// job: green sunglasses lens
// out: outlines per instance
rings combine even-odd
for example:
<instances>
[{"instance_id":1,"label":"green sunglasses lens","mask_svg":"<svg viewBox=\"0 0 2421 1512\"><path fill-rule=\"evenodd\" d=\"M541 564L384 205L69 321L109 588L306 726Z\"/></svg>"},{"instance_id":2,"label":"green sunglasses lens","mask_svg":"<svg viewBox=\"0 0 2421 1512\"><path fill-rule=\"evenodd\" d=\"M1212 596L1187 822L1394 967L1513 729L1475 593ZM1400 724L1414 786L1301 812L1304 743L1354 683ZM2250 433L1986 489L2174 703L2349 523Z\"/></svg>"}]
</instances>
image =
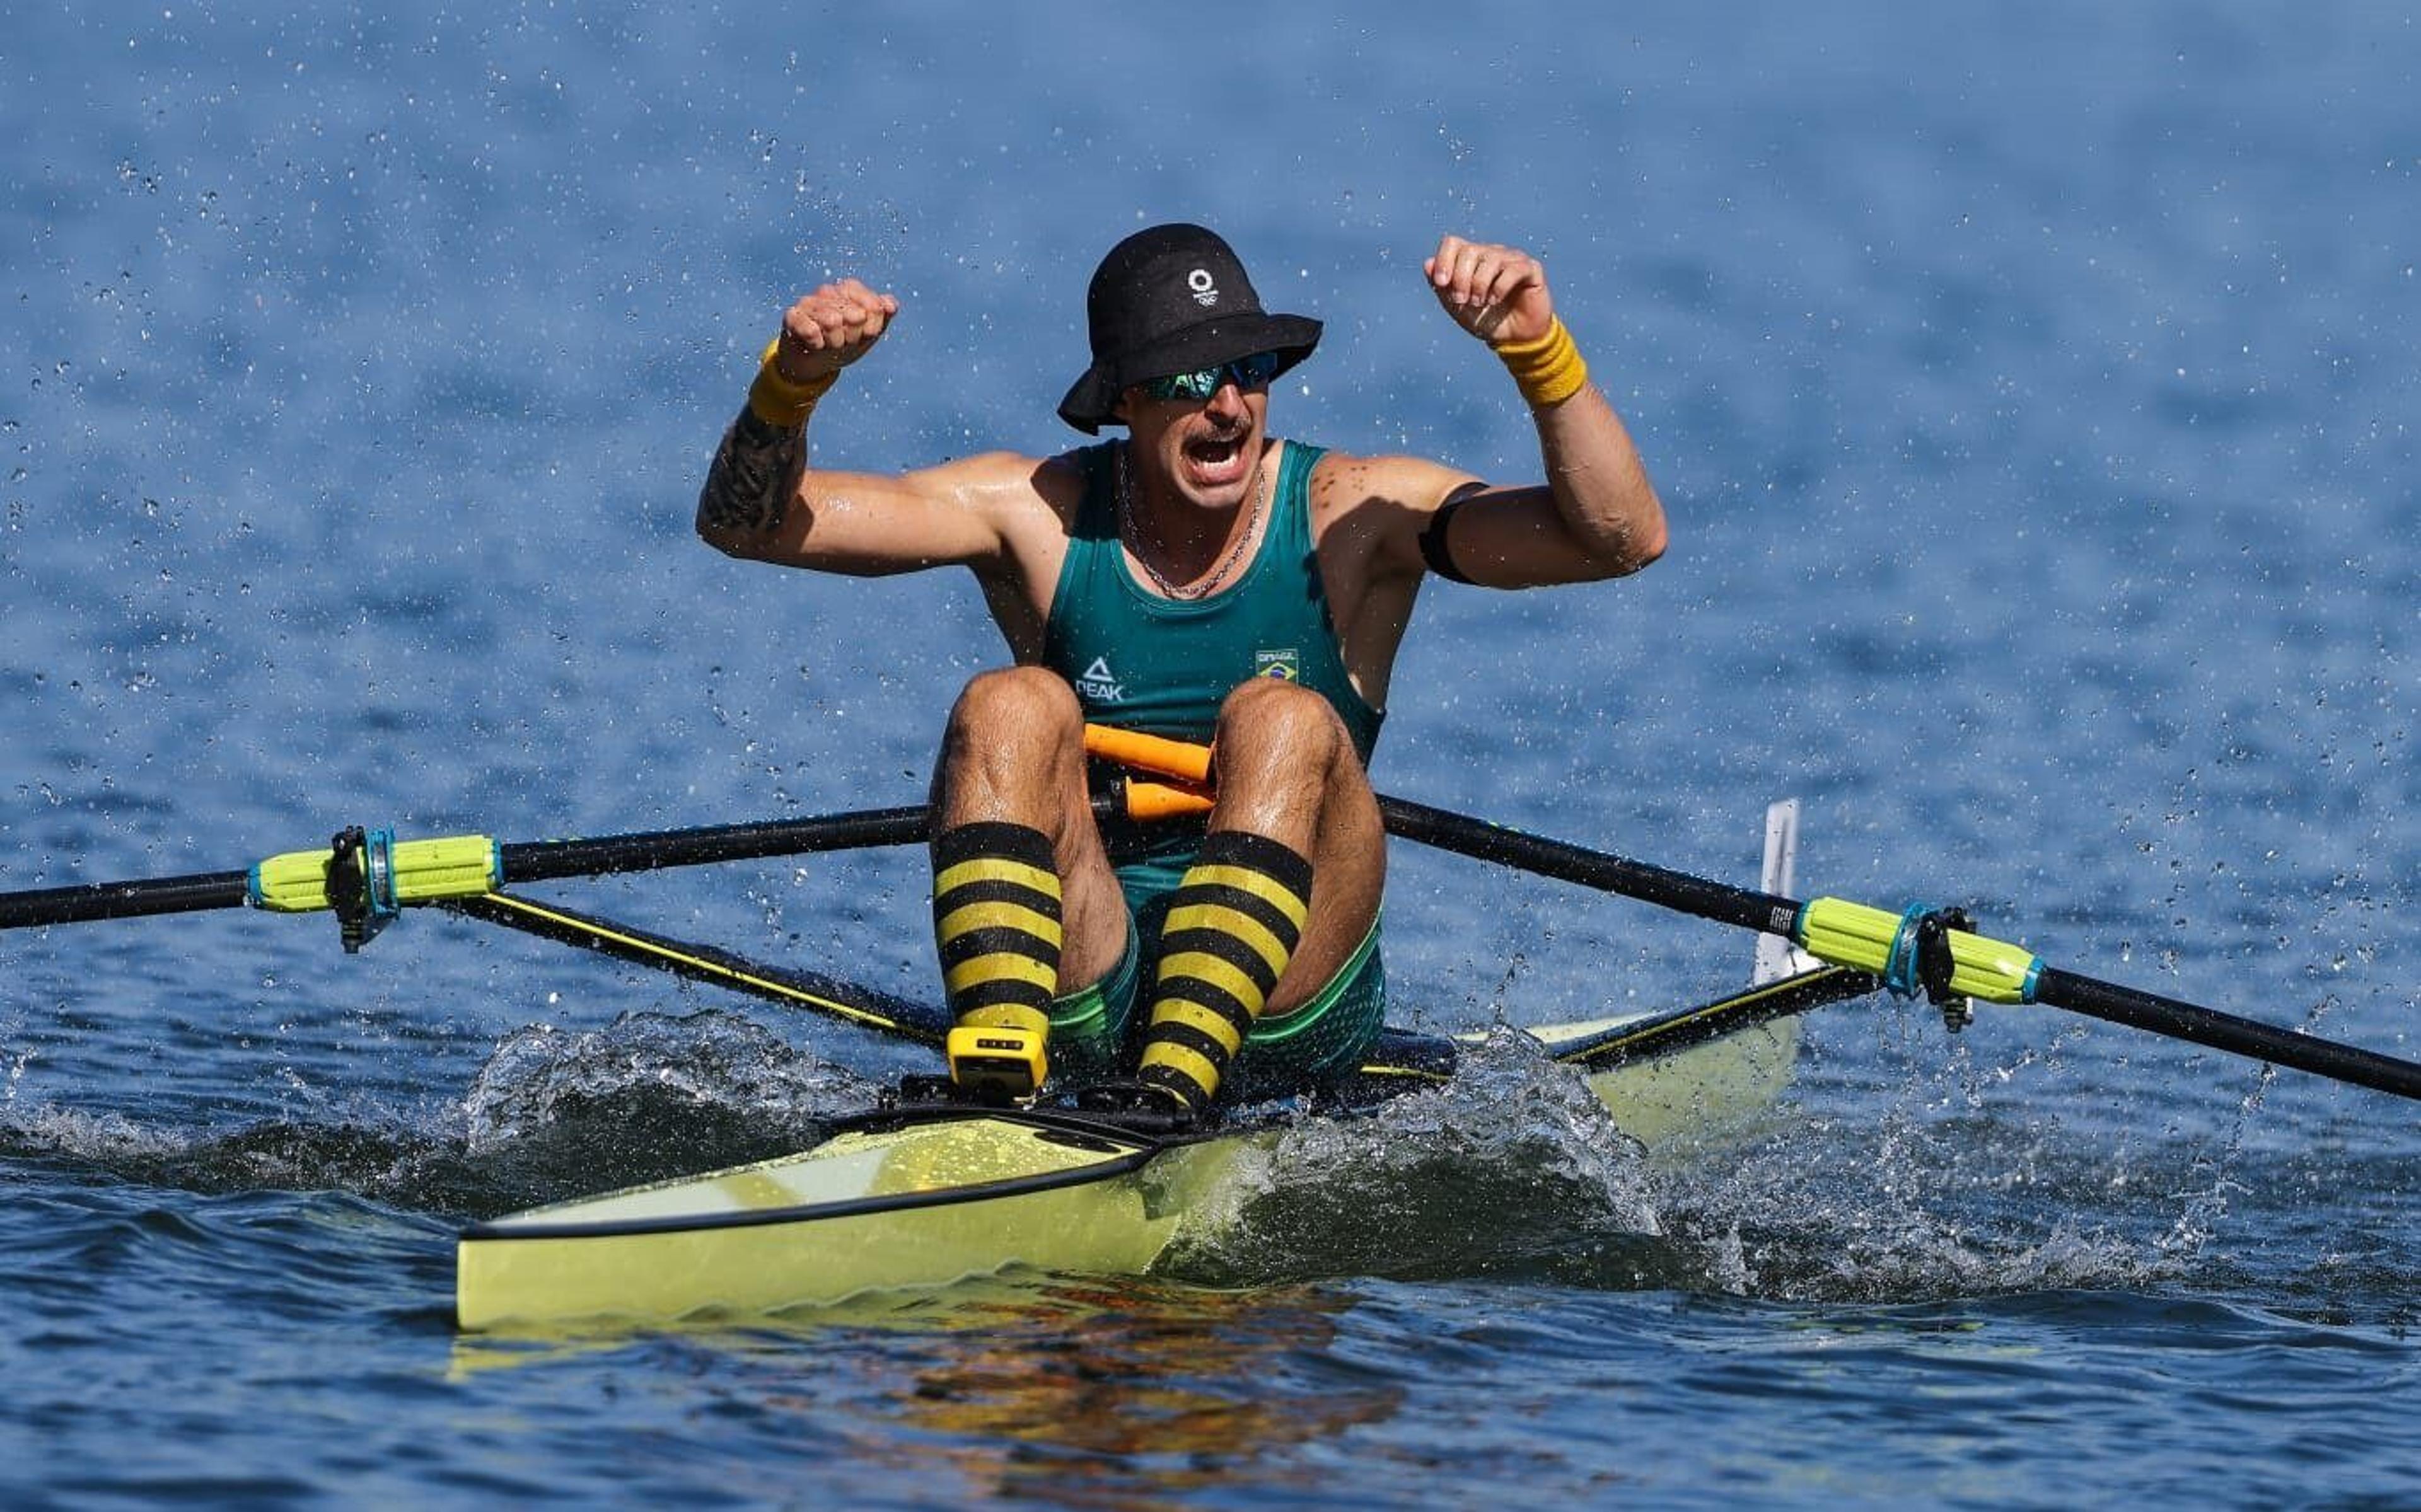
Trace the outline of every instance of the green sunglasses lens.
<instances>
[{"instance_id":1,"label":"green sunglasses lens","mask_svg":"<svg viewBox=\"0 0 2421 1512\"><path fill-rule=\"evenodd\" d=\"M1220 366L1150 380L1143 385L1153 399L1198 402L1208 400L1226 382L1232 382L1247 392L1260 390L1274 379L1282 360L1273 352L1259 352Z\"/></svg>"},{"instance_id":2,"label":"green sunglasses lens","mask_svg":"<svg viewBox=\"0 0 2421 1512\"><path fill-rule=\"evenodd\" d=\"M1209 398L1218 388L1221 369L1208 368L1152 380L1146 384L1147 391L1155 398L1164 400L1179 399L1197 402Z\"/></svg>"}]
</instances>

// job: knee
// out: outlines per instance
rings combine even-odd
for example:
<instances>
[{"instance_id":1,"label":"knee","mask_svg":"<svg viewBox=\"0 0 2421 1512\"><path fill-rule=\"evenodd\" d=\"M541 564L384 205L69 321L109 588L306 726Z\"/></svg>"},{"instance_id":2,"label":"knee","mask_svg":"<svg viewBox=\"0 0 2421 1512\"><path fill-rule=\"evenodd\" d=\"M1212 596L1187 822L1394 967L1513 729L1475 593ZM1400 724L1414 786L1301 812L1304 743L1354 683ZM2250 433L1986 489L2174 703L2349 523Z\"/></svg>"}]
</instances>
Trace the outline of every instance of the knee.
<instances>
[{"instance_id":1,"label":"knee","mask_svg":"<svg viewBox=\"0 0 2421 1512\"><path fill-rule=\"evenodd\" d=\"M1232 690L1222 703L1214 743L1224 752L1242 746L1282 749L1295 760L1327 760L1351 750L1351 740L1342 721L1325 697L1296 683L1267 677L1252 678Z\"/></svg>"},{"instance_id":2,"label":"knee","mask_svg":"<svg viewBox=\"0 0 2421 1512\"><path fill-rule=\"evenodd\" d=\"M985 671L969 681L953 706L948 729L953 740L994 741L1011 738L1054 737L1079 731L1084 714L1071 687L1048 669L1022 665Z\"/></svg>"}]
</instances>

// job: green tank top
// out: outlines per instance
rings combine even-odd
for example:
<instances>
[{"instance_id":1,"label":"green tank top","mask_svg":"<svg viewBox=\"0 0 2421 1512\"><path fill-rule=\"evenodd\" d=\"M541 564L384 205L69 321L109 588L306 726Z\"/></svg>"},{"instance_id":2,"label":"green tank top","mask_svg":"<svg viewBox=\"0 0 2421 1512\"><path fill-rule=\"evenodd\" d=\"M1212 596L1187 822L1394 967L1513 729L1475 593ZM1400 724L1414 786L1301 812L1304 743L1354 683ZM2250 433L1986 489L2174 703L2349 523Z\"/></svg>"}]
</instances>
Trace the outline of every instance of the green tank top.
<instances>
[{"instance_id":1,"label":"green tank top","mask_svg":"<svg viewBox=\"0 0 2421 1512\"><path fill-rule=\"evenodd\" d=\"M1117 515L1116 441L1078 451L1087 483L1047 619L1043 662L1074 686L1089 722L1197 742L1207 742L1226 694L1251 677L1275 677L1296 681L1324 696L1340 716L1360 757L1367 763L1383 717L1351 685L1310 536L1309 481L1321 449L1282 442L1271 511L1257 554L1238 581L1201 600L1177 600L1152 594L1134 580L1123 559Z\"/></svg>"},{"instance_id":2,"label":"green tank top","mask_svg":"<svg viewBox=\"0 0 2421 1512\"><path fill-rule=\"evenodd\" d=\"M1151 594L1133 579L1122 558L1116 493L1116 446L1112 442L1077 452L1087 483L1046 622L1043 662L1072 683L1090 722L1197 742L1208 742L1226 694L1251 677L1279 677L1301 682L1329 700L1367 765L1383 718L1351 684L1330 613L1310 530L1309 482L1320 449L1281 442L1271 511L1257 554L1237 582L1201 600L1177 600ZM1354 1067L1380 1032L1384 1011L1383 970L1375 925L1365 948L1312 1003L1278 1022L1257 1025L1235 1068L1242 1085L1267 1079L1290 1087ZM1203 836L1199 818L1143 825L1105 818L1101 831L1138 930L1130 980L1150 981L1164 910ZM1117 1054L1118 1030L1109 1028L1110 1051Z\"/></svg>"}]
</instances>

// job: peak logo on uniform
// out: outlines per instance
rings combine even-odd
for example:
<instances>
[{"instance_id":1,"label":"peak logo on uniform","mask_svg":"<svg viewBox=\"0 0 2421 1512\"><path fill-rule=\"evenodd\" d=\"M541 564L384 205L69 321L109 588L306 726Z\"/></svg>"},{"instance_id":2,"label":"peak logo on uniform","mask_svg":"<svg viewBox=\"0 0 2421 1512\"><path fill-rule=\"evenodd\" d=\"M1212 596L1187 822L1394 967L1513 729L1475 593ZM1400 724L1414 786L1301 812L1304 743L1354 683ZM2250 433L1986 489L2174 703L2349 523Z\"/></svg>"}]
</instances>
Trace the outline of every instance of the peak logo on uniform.
<instances>
[{"instance_id":1,"label":"peak logo on uniform","mask_svg":"<svg viewBox=\"0 0 2421 1512\"><path fill-rule=\"evenodd\" d=\"M1104 656L1097 656L1082 675L1075 679L1075 686L1081 696L1088 702L1100 705L1116 705L1123 702L1124 691L1122 682L1109 666Z\"/></svg>"},{"instance_id":2,"label":"peak logo on uniform","mask_svg":"<svg viewBox=\"0 0 2421 1512\"><path fill-rule=\"evenodd\" d=\"M1302 674L1299 651L1294 647L1279 649L1267 649L1257 651L1255 659L1255 676L1271 678L1290 682L1301 681Z\"/></svg>"}]
</instances>

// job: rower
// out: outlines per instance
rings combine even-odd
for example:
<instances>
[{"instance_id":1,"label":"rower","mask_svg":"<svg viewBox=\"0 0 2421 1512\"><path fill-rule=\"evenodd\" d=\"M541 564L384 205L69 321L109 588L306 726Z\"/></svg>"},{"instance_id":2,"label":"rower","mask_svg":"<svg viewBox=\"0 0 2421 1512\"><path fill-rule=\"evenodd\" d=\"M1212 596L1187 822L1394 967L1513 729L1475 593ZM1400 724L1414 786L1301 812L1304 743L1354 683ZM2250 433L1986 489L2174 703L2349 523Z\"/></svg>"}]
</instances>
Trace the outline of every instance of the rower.
<instances>
[{"instance_id":1,"label":"rower","mask_svg":"<svg viewBox=\"0 0 2421 1512\"><path fill-rule=\"evenodd\" d=\"M1224 1097L1274 1095L1340 1077L1358 1066L1381 1029L1385 1001L1379 930L1385 838L1366 770L1382 718L1394 660L1425 575L1504 590L1622 577L1655 560L1667 540L1663 511L1625 427L1589 377L1537 258L1516 248L1446 236L1422 266L1445 315L1501 358L1536 425L1546 483L1499 486L1440 460L1331 452L1270 433L1273 385L1318 348L1320 321L1269 311L1226 242L1198 226L1167 224L1128 236L1101 260L1086 294L1090 363L1057 408L1084 434L1121 426L1125 435L1042 460L996 452L888 475L809 466L805 429L820 401L898 319L899 301L852 277L823 285L792 304L710 467L695 517L700 537L732 556L860 577L951 565L973 571L1011 660L968 682L948 716L934 775L933 920L955 1034L948 1052L954 1079L996 1097L1029 1096L1053 1070L1066 1083L1117 1082L1133 1099L1190 1118ZM1086 722L1210 744L1216 803L1198 820L1147 827L1096 818L1083 734Z\"/></svg>"}]
</instances>

